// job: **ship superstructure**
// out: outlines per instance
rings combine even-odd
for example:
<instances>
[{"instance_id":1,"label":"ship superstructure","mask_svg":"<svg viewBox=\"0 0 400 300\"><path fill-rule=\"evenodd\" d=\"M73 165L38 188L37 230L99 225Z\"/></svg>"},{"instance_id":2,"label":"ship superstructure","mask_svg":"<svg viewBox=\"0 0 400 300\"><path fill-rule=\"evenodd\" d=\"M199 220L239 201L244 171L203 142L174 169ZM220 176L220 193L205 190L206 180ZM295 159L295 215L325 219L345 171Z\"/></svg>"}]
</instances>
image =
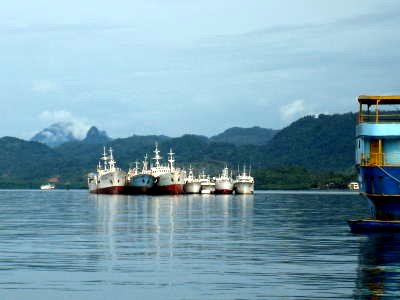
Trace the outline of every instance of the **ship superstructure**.
<instances>
[{"instance_id":1,"label":"ship superstructure","mask_svg":"<svg viewBox=\"0 0 400 300\"><path fill-rule=\"evenodd\" d=\"M90 193L107 194L118 194L126 192L126 186L127 174L116 166L116 161L114 160L113 151L111 147L107 153L105 147L103 153L98 165L96 173L90 173L88 176L88 185Z\"/></svg>"},{"instance_id":2,"label":"ship superstructure","mask_svg":"<svg viewBox=\"0 0 400 300\"><path fill-rule=\"evenodd\" d=\"M356 164L360 185L360 192L368 199L373 217L379 220L400 220L400 114L395 110L399 108L400 102L400 96L361 96L358 98L359 106L359 110L358 123L356 129Z\"/></svg>"},{"instance_id":3,"label":"ship superstructure","mask_svg":"<svg viewBox=\"0 0 400 300\"><path fill-rule=\"evenodd\" d=\"M232 176L233 175L229 174L229 170L227 166L226 165L224 169L223 167L222 173L215 180L215 193L218 194L232 194L233 192L233 181Z\"/></svg>"},{"instance_id":4,"label":"ship superstructure","mask_svg":"<svg viewBox=\"0 0 400 300\"><path fill-rule=\"evenodd\" d=\"M236 179L234 183L234 188L235 194L253 194L254 192L254 179L250 174L250 170L248 174L246 172L246 166L243 166L243 172L238 175L237 175Z\"/></svg>"}]
</instances>

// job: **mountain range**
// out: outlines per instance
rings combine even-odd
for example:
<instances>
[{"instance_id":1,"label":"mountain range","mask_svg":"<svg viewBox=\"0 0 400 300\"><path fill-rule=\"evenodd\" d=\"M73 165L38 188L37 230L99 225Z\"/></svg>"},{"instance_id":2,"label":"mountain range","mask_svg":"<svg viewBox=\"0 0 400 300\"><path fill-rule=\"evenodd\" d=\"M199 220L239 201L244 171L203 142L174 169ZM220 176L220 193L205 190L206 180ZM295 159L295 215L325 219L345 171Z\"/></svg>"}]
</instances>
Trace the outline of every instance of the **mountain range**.
<instances>
[{"instance_id":1,"label":"mountain range","mask_svg":"<svg viewBox=\"0 0 400 300\"><path fill-rule=\"evenodd\" d=\"M64 131L61 124L55 124L45 129L30 141L9 137L0 138L0 187L35 187L51 177L58 177L62 185L68 183L73 187L85 187L86 173L93 171L104 146L114 147L114 152L119 166L126 170L135 160L141 160L146 152L151 158L155 141L164 155L171 147L176 154L177 164L185 168L190 164L199 171L204 168L208 172L215 175L226 164L234 169L243 164L251 165L257 180L257 176L267 177L264 170L287 170L289 175L291 168L296 168L296 175L304 171L313 174L332 172L342 172L351 173L353 163L354 131L357 116L353 113L342 114L311 116L303 117L281 130L264 129L259 127L245 128L231 128L220 134L209 138L205 136L189 134L178 137L170 137L162 135L135 135L125 138L110 139L105 132L94 127L90 128L84 139L80 140ZM58 142L56 137L61 132ZM66 138L67 142L59 143ZM43 137L52 136L47 140ZM303 177L299 174L296 178ZM43 132L51 132L51 135Z\"/></svg>"}]
</instances>

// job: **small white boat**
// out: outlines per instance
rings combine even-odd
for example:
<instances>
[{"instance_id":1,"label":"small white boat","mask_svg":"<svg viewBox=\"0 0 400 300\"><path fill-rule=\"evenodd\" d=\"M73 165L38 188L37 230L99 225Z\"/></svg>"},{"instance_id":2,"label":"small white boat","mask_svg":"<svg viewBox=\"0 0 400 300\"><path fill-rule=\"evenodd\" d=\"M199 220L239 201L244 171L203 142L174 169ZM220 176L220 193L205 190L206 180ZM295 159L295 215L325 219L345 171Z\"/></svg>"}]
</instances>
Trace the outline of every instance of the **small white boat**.
<instances>
[{"instance_id":1,"label":"small white boat","mask_svg":"<svg viewBox=\"0 0 400 300\"><path fill-rule=\"evenodd\" d=\"M48 183L49 184L41 185L40 188L42 190L51 190L55 189L55 185Z\"/></svg>"}]
</instances>

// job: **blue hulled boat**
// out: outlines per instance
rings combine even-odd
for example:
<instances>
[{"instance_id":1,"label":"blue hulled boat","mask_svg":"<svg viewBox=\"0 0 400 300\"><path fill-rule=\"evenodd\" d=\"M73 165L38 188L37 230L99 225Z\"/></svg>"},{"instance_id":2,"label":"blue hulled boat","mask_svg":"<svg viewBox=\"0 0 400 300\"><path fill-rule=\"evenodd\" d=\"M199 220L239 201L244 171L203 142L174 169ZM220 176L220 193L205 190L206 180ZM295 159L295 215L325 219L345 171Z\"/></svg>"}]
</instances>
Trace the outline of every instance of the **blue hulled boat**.
<instances>
[{"instance_id":1,"label":"blue hulled boat","mask_svg":"<svg viewBox=\"0 0 400 300\"><path fill-rule=\"evenodd\" d=\"M356 165L359 178L361 194L367 198L370 205L372 215L375 219L385 221L400 220L400 112L395 109L400 109L400 96L362 96L358 97L359 109L358 123L356 129Z\"/></svg>"}]
</instances>

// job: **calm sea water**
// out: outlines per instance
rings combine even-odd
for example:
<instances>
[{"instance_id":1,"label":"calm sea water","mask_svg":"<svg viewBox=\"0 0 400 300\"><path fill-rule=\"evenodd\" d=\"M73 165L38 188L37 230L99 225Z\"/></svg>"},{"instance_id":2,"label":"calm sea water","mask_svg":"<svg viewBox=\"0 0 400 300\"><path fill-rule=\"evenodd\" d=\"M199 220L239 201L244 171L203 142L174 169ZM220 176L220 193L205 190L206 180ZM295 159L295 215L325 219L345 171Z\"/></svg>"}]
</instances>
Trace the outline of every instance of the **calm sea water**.
<instances>
[{"instance_id":1,"label":"calm sea water","mask_svg":"<svg viewBox=\"0 0 400 300\"><path fill-rule=\"evenodd\" d=\"M350 233L346 223L347 219L368 216L366 202L356 194L344 193L258 193L253 196L122 196L90 195L85 191L0 191L0 299L7 299L323 299L378 299L386 295L400 295L400 235L363 235Z\"/></svg>"}]
</instances>

